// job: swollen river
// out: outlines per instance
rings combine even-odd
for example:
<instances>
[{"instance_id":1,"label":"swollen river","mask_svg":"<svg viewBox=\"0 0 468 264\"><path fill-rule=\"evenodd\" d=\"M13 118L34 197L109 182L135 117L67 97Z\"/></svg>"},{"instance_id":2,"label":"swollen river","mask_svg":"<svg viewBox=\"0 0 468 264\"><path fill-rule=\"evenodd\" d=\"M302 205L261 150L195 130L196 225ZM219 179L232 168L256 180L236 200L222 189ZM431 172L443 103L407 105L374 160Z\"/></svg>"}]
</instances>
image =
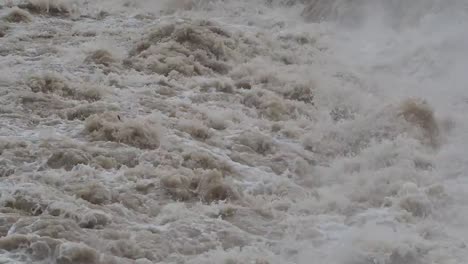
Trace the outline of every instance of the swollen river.
<instances>
[{"instance_id":1,"label":"swollen river","mask_svg":"<svg viewBox=\"0 0 468 264\"><path fill-rule=\"evenodd\" d=\"M468 261L468 6L464 0L101 0L0 0L0 263L83 264L462 264Z\"/></svg>"}]
</instances>

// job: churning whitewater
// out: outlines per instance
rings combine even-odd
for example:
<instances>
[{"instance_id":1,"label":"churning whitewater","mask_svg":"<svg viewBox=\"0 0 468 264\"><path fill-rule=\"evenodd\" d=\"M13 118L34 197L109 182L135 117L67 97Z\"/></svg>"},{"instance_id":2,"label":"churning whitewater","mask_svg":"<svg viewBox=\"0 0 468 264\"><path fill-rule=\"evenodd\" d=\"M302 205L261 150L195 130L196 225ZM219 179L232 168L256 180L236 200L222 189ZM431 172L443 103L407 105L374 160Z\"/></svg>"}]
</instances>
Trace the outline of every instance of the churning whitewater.
<instances>
[{"instance_id":1,"label":"churning whitewater","mask_svg":"<svg viewBox=\"0 0 468 264\"><path fill-rule=\"evenodd\" d=\"M464 264L468 259L468 74L468 4L463 0L50 0L3 0L0 4L0 263L77 264L316 264Z\"/></svg>"}]
</instances>

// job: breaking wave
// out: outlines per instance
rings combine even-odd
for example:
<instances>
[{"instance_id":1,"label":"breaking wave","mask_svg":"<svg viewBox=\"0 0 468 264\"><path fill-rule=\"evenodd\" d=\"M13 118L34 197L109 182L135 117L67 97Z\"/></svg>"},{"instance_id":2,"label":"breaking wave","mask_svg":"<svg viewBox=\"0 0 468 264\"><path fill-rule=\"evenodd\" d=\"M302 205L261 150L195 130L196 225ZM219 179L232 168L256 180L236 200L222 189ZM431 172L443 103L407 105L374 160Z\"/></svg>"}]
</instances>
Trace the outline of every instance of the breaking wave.
<instances>
[{"instance_id":1,"label":"breaking wave","mask_svg":"<svg viewBox=\"0 0 468 264\"><path fill-rule=\"evenodd\" d=\"M467 171L468 97L466 90L468 8L463 1L343 0L242 0L238 1L206 0L149 1L108 0L91 2L83 0L10 0L0 4L0 263L108 264L185 263L242 263L271 264L278 263L375 264L464 263L468 257Z\"/></svg>"}]
</instances>

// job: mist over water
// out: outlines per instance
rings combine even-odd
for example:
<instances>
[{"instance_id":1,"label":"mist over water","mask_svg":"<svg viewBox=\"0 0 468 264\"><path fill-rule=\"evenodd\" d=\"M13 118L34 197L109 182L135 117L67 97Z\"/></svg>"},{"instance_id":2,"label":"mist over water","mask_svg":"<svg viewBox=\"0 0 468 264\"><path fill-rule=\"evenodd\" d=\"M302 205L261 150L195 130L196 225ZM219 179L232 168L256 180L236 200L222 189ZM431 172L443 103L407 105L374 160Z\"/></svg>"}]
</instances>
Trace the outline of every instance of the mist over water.
<instances>
[{"instance_id":1,"label":"mist over water","mask_svg":"<svg viewBox=\"0 0 468 264\"><path fill-rule=\"evenodd\" d=\"M16 0L0 2L0 263L49 263L66 264L142 263L369 264L459 264L468 260L468 154L467 89L468 49L468 5L462 0L373 0L255 0L251 1L191 0L155 1Z\"/></svg>"}]
</instances>

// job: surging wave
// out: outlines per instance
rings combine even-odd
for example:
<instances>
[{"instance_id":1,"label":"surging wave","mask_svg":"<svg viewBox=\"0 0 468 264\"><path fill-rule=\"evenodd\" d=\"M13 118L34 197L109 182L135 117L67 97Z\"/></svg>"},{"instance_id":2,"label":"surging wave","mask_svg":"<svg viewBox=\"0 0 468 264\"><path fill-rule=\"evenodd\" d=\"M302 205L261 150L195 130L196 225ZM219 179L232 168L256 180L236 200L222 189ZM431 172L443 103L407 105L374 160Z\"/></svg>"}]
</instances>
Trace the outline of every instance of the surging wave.
<instances>
[{"instance_id":1,"label":"surging wave","mask_svg":"<svg viewBox=\"0 0 468 264\"><path fill-rule=\"evenodd\" d=\"M151 1L108 0L96 2L58 1L11 1L0 10L0 71L0 252L2 261L17 263L98 264L111 263L254 263L258 264L319 262L330 264L377 263L381 264L462 263L467 257L466 170L466 79L465 42L463 20L465 10L462 1L293 1L217 1L213 0Z\"/></svg>"}]
</instances>

